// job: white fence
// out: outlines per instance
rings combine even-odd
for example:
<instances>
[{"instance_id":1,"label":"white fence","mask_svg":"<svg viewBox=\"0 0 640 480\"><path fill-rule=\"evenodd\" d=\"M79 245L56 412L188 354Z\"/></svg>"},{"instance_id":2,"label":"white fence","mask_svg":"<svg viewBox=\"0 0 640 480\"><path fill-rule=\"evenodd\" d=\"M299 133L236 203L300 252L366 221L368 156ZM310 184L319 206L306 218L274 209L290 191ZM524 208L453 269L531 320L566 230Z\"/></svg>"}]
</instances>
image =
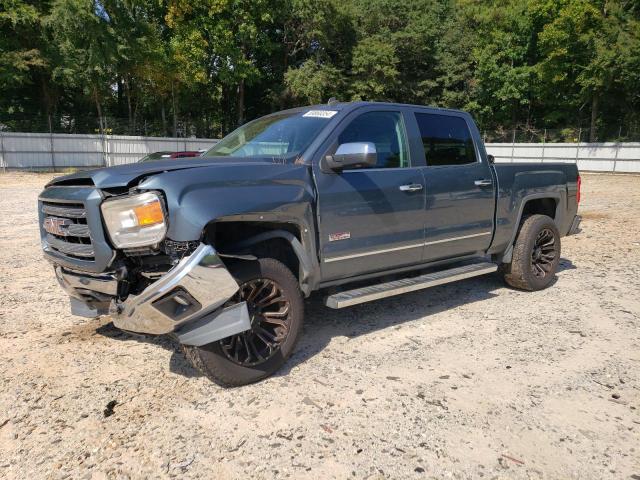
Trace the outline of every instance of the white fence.
<instances>
[{"instance_id":1,"label":"white fence","mask_svg":"<svg viewBox=\"0 0 640 480\"><path fill-rule=\"evenodd\" d=\"M576 163L581 171L621 172L630 173L640 173L640 143L548 143L544 144L538 143L488 143L486 146L487 152L495 156L496 162L517 162L538 163L553 162Z\"/></svg>"},{"instance_id":2,"label":"white fence","mask_svg":"<svg viewBox=\"0 0 640 480\"><path fill-rule=\"evenodd\" d=\"M210 147L218 141L213 139L175 138L129 136L23 133L0 133L0 168L43 170L60 170L74 168L87 168L134 163L149 153L161 151L195 151Z\"/></svg>"},{"instance_id":3,"label":"white fence","mask_svg":"<svg viewBox=\"0 0 640 480\"><path fill-rule=\"evenodd\" d=\"M117 165L135 162L149 153L160 151L174 151L197 150L209 147L216 143L215 139L137 137L137 136L81 135L26 133L0 133L0 168L9 169L60 170L75 168L86 168ZM556 162L577 163L580 170L591 171L640 173L640 143L490 143L486 145L488 152L495 156L497 162L529 162L533 163Z\"/></svg>"}]
</instances>

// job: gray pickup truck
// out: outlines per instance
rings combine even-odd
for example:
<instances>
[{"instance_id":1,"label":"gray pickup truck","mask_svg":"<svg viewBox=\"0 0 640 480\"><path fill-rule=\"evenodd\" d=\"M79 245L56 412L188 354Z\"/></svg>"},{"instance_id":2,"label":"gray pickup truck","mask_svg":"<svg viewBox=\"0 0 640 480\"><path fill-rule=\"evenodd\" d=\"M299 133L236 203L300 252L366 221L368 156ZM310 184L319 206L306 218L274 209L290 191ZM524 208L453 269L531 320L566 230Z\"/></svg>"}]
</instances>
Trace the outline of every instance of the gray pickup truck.
<instances>
[{"instance_id":1,"label":"gray pickup truck","mask_svg":"<svg viewBox=\"0 0 640 480\"><path fill-rule=\"evenodd\" d=\"M173 335L184 347L188 359L209 378L228 387L257 381L275 372L290 356L302 329L304 298L316 291L324 292L328 308L340 308L498 271L510 285L527 291L545 288L552 282L561 256L560 237L577 232L579 221L580 178L575 164L494 164L469 113L410 105L365 102L333 103L273 113L242 126L211 148L204 157L140 163L77 173L52 180L39 197L40 232L45 256L53 265L59 282L71 298L71 313L88 317L110 314L116 327L133 332Z\"/></svg>"}]
</instances>

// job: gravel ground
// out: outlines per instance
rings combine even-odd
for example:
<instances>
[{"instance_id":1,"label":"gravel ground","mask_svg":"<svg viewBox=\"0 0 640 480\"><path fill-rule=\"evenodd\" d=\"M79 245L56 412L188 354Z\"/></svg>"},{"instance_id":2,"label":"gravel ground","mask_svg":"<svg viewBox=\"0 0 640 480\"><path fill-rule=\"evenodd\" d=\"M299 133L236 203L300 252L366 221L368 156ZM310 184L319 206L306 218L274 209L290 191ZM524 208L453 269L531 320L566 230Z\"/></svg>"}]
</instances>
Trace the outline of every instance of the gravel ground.
<instances>
[{"instance_id":1,"label":"gravel ground","mask_svg":"<svg viewBox=\"0 0 640 480\"><path fill-rule=\"evenodd\" d=\"M640 479L640 176L583 175L583 233L563 240L563 256L556 284L543 292L527 293L507 289L496 275L484 277L338 311L323 308L320 297L309 299L303 339L287 367L274 377L253 386L227 390L215 386L190 367L180 349L168 339L121 333L105 319L86 320L70 316L67 300L39 249L35 203L38 194L50 174L0 174L0 477L5 478L281 478L309 479L328 478L607 478Z\"/></svg>"}]
</instances>

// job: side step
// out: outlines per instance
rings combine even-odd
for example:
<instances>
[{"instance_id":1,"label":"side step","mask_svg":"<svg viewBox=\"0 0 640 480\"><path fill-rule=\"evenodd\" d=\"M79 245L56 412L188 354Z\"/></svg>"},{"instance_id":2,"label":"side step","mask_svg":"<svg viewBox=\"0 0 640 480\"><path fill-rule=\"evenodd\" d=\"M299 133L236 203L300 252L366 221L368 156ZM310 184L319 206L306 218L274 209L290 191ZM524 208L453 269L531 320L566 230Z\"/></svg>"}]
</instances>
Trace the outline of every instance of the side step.
<instances>
[{"instance_id":1,"label":"side step","mask_svg":"<svg viewBox=\"0 0 640 480\"><path fill-rule=\"evenodd\" d=\"M325 303L327 307L337 309L418 290L461 280L494 272L499 268L496 264L489 262L481 262L425 274L417 277L407 278L337 293L327 297Z\"/></svg>"}]
</instances>

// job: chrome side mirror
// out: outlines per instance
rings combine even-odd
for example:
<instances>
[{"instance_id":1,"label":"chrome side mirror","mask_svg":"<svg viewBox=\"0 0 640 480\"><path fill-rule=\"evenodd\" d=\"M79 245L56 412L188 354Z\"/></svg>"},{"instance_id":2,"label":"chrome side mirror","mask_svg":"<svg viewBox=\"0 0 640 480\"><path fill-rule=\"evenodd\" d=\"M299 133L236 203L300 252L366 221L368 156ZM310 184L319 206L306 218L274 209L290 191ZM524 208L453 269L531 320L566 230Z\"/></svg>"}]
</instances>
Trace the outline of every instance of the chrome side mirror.
<instances>
[{"instance_id":1,"label":"chrome side mirror","mask_svg":"<svg viewBox=\"0 0 640 480\"><path fill-rule=\"evenodd\" d=\"M333 155L327 155L324 159L324 164L327 170L342 170L346 168L359 168L372 167L377 165L377 154L375 144L371 142L355 142L351 143L346 143L339 145L336 151Z\"/></svg>"}]
</instances>

